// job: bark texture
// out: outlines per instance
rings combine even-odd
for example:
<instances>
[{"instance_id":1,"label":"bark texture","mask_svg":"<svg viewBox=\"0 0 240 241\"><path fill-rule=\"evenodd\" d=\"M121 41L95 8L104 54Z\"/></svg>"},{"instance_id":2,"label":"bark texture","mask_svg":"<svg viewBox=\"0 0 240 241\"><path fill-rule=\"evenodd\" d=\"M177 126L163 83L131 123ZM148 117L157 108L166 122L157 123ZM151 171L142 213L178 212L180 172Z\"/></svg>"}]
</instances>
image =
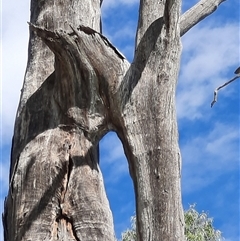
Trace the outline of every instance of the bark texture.
<instances>
[{"instance_id":1,"label":"bark texture","mask_svg":"<svg viewBox=\"0 0 240 241\"><path fill-rule=\"evenodd\" d=\"M168 0L162 1L140 0L139 17L134 60L130 65L122 54L101 34L100 11L101 0L42 1L32 0L31 5L30 39L29 44L29 58L20 102L17 114L12 147L9 194L5 202L5 211L3 216L5 241L42 240L115 241L112 216L105 191L101 172L99 168L98 144L103 135L112 130L116 131L122 141L129 165L130 174L133 180L136 197L138 241L175 240L184 240L184 226L180 187L181 171L181 157L178 145L178 135L175 105L175 95L181 51L180 35L192 25L182 18L181 20L185 25L181 28L180 21L181 0ZM201 19L197 10L191 13L192 19ZM217 0L210 2L221 3Z\"/></svg>"},{"instance_id":2,"label":"bark texture","mask_svg":"<svg viewBox=\"0 0 240 241\"><path fill-rule=\"evenodd\" d=\"M139 240L184 240L183 225L184 221L181 203L180 181L181 171L181 158L178 143L178 135L176 119L175 100L175 91L181 52L180 34L179 27L180 1L160 1L148 5L142 0L139 5L145 6L140 9L135 56L132 66L132 71L129 82L136 83L131 94L122 98L124 104L122 107L122 128L124 139L124 146L131 166L131 170L135 188L137 209L137 228Z\"/></svg>"},{"instance_id":3,"label":"bark texture","mask_svg":"<svg viewBox=\"0 0 240 241\"><path fill-rule=\"evenodd\" d=\"M216 10L220 4L227 0L201 0L195 5L187 11L181 16L180 27L181 27L180 32L181 36L183 35L194 26L199 22L208 16Z\"/></svg>"},{"instance_id":4,"label":"bark texture","mask_svg":"<svg viewBox=\"0 0 240 241\"><path fill-rule=\"evenodd\" d=\"M98 143L99 139L105 130L102 126L106 119L101 96L101 88L98 84L93 68L83 56L76 63L74 58L69 57L69 53L66 48L62 58L54 54L34 31L30 30L29 53L28 63L20 102L17 114L12 149L9 194L6 200L4 217L5 229L4 233L5 241L30 240L114 240L114 233L112 216L104 188L101 172L99 168ZM100 32L100 0L62 1L48 1L32 0L31 5L31 23L44 27L52 31L59 30L71 32L71 27L77 27L81 23ZM102 132L97 132L99 127Z\"/></svg>"}]
</instances>

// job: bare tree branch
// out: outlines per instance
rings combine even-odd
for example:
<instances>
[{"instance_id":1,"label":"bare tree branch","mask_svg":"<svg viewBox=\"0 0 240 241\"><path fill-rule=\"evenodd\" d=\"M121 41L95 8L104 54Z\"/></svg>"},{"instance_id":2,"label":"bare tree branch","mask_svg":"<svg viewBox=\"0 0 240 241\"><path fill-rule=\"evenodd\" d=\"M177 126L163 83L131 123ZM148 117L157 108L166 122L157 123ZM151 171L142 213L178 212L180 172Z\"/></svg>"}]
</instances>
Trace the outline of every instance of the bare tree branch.
<instances>
[{"instance_id":1,"label":"bare tree branch","mask_svg":"<svg viewBox=\"0 0 240 241\"><path fill-rule=\"evenodd\" d=\"M239 67L235 70L234 74L239 75L240 75L240 67Z\"/></svg>"},{"instance_id":2,"label":"bare tree branch","mask_svg":"<svg viewBox=\"0 0 240 241\"><path fill-rule=\"evenodd\" d=\"M211 104L211 107L213 107L213 105L217 102L217 98L218 90L219 90L224 87L226 86L240 77L240 67L238 67L238 68L234 73L238 76L236 76L222 85L215 89L214 94L214 98Z\"/></svg>"},{"instance_id":3,"label":"bare tree branch","mask_svg":"<svg viewBox=\"0 0 240 241\"><path fill-rule=\"evenodd\" d=\"M182 36L189 30L198 23L205 18L215 11L220 4L227 0L201 0L195 5L187 11L181 16L180 23L180 35Z\"/></svg>"}]
</instances>

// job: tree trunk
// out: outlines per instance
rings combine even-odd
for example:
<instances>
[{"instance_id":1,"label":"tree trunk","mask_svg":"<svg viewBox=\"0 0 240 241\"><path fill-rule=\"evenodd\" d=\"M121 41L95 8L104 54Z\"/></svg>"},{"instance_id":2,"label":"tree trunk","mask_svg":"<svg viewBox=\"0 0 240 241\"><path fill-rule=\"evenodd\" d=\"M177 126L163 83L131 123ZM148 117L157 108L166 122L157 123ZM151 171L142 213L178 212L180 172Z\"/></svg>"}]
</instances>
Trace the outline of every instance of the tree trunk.
<instances>
[{"instance_id":1,"label":"tree trunk","mask_svg":"<svg viewBox=\"0 0 240 241\"><path fill-rule=\"evenodd\" d=\"M42 240L115 241L112 216L106 196L99 164L98 145L102 136L111 130L116 131L122 141L129 164L130 173L134 183L137 212L137 235L139 241L174 240L184 240L183 212L181 202L180 180L181 176L181 157L178 145L178 135L175 104L175 95L181 51L180 35L184 33L200 19L201 14L209 14L209 6L219 5L223 0L209 0L208 4L202 4L201 13L191 14L191 22L183 15L180 26L181 0L167 0L163 1L141 0L134 61L131 65L101 33L100 10L101 0L43 1L31 0L31 19L28 63L20 102L16 118L12 148L9 192L5 204L5 210L3 218L5 241Z\"/></svg>"},{"instance_id":2,"label":"tree trunk","mask_svg":"<svg viewBox=\"0 0 240 241\"><path fill-rule=\"evenodd\" d=\"M115 240L112 216L106 196L101 173L99 166L98 144L100 136L106 131L104 125L100 133L95 135L94 130L103 125L105 112L93 71L83 58L82 67L78 69L78 73L68 72L68 67L74 62L68 62L55 56L43 41L31 29L30 34L28 63L20 102L16 119L12 150L10 178L10 188L6 203L4 218L5 228L4 233L5 239L10 241L27 240ZM100 32L100 0L62 1L42 1L32 0L31 5L31 23L43 26L52 31L59 29L70 32L71 27L78 27L80 22Z\"/></svg>"},{"instance_id":3,"label":"tree trunk","mask_svg":"<svg viewBox=\"0 0 240 241\"><path fill-rule=\"evenodd\" d=\"M131 167L131 171L134 183L137 205L137 224L139 240L184 240L183 225L184 221L181 200L180 184L181 168L181 158L178 143L178 133L176 120L175 97L176 82L179 68L181 49L179 25L180 4L175 1L174 5L165 5L161 0L148 5L141 1L142 8L140 12L136 46L135 57L131 66L133 73L129 82L135 83L135 86L130 96L125 96L124 99L122 127L124 141L124 145Z\"/></svg>"}]
</instances>

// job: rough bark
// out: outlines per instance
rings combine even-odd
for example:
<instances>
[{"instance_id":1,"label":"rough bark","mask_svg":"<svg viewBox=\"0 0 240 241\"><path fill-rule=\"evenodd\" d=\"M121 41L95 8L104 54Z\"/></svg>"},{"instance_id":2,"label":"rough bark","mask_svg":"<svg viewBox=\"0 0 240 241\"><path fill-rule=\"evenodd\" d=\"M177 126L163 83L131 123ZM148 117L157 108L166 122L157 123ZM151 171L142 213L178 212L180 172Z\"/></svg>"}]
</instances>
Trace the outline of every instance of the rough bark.
<instances>
[{"instance_id":1,"label":"rough bark","mask_svg":"<svg viewBox=\"0 0 240 241\"><path fill-rule=\"evenodd\" d=\"M178 135L176 119L175 100L175 93L181 50L179 23L180 5L179 1L160 1L146 5L146 1L141 1L140 5L144 6L140 10L135 57L130 68L132 72L127 82L134 83L134 87L128 95L124 95L122 99L122 136L125 149L129 161L136 194L138 240L184 240L183 225L184 221L181 203L180 181L181 171L181 159L178 144Z\"/></svg>"},{"instance_id":2,"label":"rough bark","mask_svg":"<svg viewBox=\"0 0 240 241\"><path fill-rule=\"evenodd\" d=\"M101 95L101 86L97 85L95 73L83 57L81 65L75 73L77 63L69 62L66 54L66 61L54 55L44 42L30 28L29 58L20 102L16 119L12 149L9 193L6 202L4 218L5 228L4 232L5 240L13 241L20 240L114 240L114 233L112 216L106 196L101 173L99 168L98 143L100 137L107 129L101 126L107 121ZM31 23L43 26L52 31L59 29L70 31L70 26L77 27L80 22L100 32L100 0L70 1L42 1L32 0L31 5ZM98 128L102 130L95 135Z\"/></svg>"},{"instance_id":3,"label":"rough bark","mask_svg":"<svg viewBox=\"0 0 240 241\"><path fill-rule=\"evenodd\" d=\"M128 161L136 196L138 241L169 240L184 240L180 184L181 172L181 157L178 145L178 135L175 105L175 95L181 51L180 29L189 29L193 24L181 19L185 27L180 27L180 16L181 0L167 0L163 1L141 0L134 61L131 65L100 32L100 5L102 1L97 0L67 1L48 1L32 0L31 11L29 58L20 102L17 114L12 148L9 193L5 203L4 224L5 241L40 240L86 240L115 241L112 216L106 196L101 173L99 167L98 144L102 136L110 130L116 131L122 141ZM200 20L198 12L191 12L191 18Z\"/></svg>"}]
</instances>

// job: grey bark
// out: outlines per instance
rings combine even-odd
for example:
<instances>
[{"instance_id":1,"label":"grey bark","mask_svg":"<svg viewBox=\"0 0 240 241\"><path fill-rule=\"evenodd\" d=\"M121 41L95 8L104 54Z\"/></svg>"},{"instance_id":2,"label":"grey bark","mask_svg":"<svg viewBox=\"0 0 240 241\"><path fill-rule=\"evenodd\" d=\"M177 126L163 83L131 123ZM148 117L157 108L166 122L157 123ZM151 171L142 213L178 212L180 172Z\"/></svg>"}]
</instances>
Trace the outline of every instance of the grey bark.
<instances>
[{"instance_id":1,"label":"grey bark","mask_svg":"<svg viewBox=\"0 0 240 241\"><path fill-rule=\"evenodd\" d=\"M94 77L85 60L85 69L78 70L77 83L75 81L73 72L66 72L70 63L57 58L42 40L30 28L29 54L28 63L20 102L16 119L12 150L9 193L7 198L4 217L5 227L4 235L6 240L114 240L114 233L112 216L106 196L101 173L98 164L98 137L88 137L88 132L98 128L105 119L99 94L95 94L93 88L99 90L99 86L94 86ZM31 23L44 27L52 31L59 29L66 31L71 31L70 25L76 28L80 22L100 32L100 0L70 1L40 1L32 0L31 5Z\"/></svg>"},{"instance_id":2,"label":"grey bark","mask_svg":"<svg viewBox=\"0 0 240 241\"><path fill-rule=\"evenodd\" d=\"M181 157L178 145L178 135L175 105L175 95L181 51L180 30L180 15L181 1L164 1L140 0L140 7L134 61L130 64L100 32L100 5L102 1L97 0L67 1L42 1L32 0L31 11L29 58L20 102L16 119L12 149L9 193L5 203L5 211L3 216L5 241L40 240L110 240L115 241L112 216L106 196L99 164L98 144L103 135L112 130L116 131L122 141L129 165L130 174L133 180L136 197L138 241L169 240L184 240L183 213L181 202L180 180L181 176ZM192 15L199 15L193 11Z\"/></svg>"},{"instance_id":3,"label":"grey bark","mask_svg":"<svg viewBox=\"0 0 240 241\"><path fill-rule=\"evenodd\" d=\"M183 35L194 26L199 22L208 16L216 10L217 10L218 6L226 0L201 0L195 5L187 11L181 16L180 23L180 33L181 37Z\"/></svg>"},{"instance_id":4,"label":"grey bark","mask_svg":"<svg viewBox=\"0 0 240 241\"><path fill-rule=\"evenodd\" d=\"M129 96L124 96L125 105L122 109L123 115L122 126L124 139L123 143L131 166L131 171L135 189L137 209L137 231L139 240L184 240L183 225L184 222L181 201L180 183L181 161L180 153L178 145L178 135L176 119L175 100L175 92L181 52L180 33L180 29L178 24L180 11L180 1L174 3L169 1L146 5L145 1L141 1L140 5L145 6L140 9L140 15L137 33L137 42L135 56L133 63L130 68L132 72L128 82L135 84L134 88Z\"/></svg>"}]
</instances>

